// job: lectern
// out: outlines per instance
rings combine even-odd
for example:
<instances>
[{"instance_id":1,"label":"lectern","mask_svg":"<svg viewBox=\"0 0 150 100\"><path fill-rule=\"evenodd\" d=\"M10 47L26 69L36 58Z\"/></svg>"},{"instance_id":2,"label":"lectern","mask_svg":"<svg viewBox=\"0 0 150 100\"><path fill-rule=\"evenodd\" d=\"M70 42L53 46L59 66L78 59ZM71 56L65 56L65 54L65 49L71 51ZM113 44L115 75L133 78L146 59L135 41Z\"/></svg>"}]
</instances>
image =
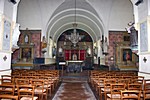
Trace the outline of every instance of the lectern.
<instances>
[{"instance_id":1,"label":"lectern","mask_svg":"<svg viewBox=\"0 0 150 100\"><path fill-rule=\"evenodd\" d=\"M66 62L62 61L64 62L59 62L59 65L62 66L62 70L61 74L63 77L63 72L65 65L66 67Z\"/></svg>"}]
</instances>

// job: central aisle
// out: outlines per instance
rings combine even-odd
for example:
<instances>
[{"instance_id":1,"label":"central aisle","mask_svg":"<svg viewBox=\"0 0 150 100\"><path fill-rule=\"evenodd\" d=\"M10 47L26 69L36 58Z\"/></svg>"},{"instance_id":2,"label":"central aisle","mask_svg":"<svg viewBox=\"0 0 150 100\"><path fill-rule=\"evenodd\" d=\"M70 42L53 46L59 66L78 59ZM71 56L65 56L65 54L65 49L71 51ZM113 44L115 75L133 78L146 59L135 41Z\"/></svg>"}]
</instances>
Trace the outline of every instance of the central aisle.
<instances>
[{"instance_id":1,"label":"central aisle","mask_svg":"<svg viewBox=\"0 0 150 100\"><path fill-rule=\"evenodd\" d=\"M52 100L96 100L96 99L87 82L62 82L62 83L59 88L54 97Z\"/></svg>"}]
</instances>

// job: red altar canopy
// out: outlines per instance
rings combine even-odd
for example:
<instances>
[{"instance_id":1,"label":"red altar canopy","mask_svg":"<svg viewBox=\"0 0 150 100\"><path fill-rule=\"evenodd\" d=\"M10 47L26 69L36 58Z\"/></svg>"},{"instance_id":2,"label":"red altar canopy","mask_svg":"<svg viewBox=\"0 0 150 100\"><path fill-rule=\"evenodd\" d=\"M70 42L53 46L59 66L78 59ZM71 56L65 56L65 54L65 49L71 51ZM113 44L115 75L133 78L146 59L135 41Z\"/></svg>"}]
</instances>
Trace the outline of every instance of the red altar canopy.
<instances>
[{"instance_id":1,"label":"red altar canopy","mask_svg":"<svg viewBox=\"0 0 150 100\"><path fill-rule=\"evenodd\" d=\"M77 60L85 60L86 54L86 50L65 50L65 60L72 60L73 53L74 54L78 55L77 56Z\"/></svg>"}]
</instances>

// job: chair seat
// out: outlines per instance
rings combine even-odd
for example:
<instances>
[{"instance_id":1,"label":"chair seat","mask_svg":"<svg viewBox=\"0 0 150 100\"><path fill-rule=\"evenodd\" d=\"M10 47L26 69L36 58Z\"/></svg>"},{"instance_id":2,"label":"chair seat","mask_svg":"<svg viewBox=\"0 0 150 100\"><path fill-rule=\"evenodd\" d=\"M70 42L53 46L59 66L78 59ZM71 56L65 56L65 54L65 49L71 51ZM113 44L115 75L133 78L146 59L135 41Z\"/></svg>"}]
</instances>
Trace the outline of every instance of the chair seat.
<instances>
[{"instance_id":1,"label":"chair seat","mask_svg":"<svg viewBox=\"0 0 150 100\"><path fill-rule=\"evenodd\" d=\"M110 92L110 88L104 88L106 89L102 88L101 90L103 91Z\"/></svg>"},{"instance_id":2,"label":"chair seat","mask_svg":"<svg viewBox=\"0 0 150 100\"><path fill-rule=\"evenodd\" d=\"M42 93L42 89L35 89L35 94ZM46 92L46 89L43 89L43 92Z\"/></svg>"},{"instance_id":3,"label":"chair seat","mask_svg":"<svg viewBox=\"0 0 150 100\"><path fill-rule=\"evenodd\" d=\"M112 94L108 94L106 95L110 98L117 98L117 99L121 98L121 95L120 94L116 94L110 95Z\"/></svg>"},{"instance_id":4,"label":"chair seat","mask_svg":"<svg viewBox=\"0 0 150 100\"><path fill-rule=\"evenodd\" d=\"M145 98L150 98L150 94L146 94Z\"/></svg>"},{"instance_id":5,"label":"chair seat","mask_svg":"<svg viewBox=\"0 0 150 100\"><path fill-rule=\"evenodd\" d=\"M23 97L19 100L32 100L32 97ZM33 100L37 100L39 98L37 97L33 97Z\"/></svg>"},{"instance_id":6,"label":"chair seat","mask_svg":"<svg viewBox=\"0 0 150 100\"><path fill-rule=\"evenodd\" d=\"M0 97L1 99L0 100L13 100L11 99L15 100L14 99L17 100L18 100L18 96L9 95L4 94L0 95Z\"/></svg>"}]
</instances>

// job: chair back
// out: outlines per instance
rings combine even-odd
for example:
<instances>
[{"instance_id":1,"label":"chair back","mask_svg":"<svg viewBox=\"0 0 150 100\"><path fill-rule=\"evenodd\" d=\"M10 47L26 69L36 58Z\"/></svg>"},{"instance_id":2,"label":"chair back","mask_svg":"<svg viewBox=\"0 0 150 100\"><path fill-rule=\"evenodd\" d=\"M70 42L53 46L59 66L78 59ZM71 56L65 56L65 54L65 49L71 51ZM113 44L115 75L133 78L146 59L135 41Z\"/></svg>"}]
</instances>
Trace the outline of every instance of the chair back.
<instances>
[{"instance_id":1,"label":"chair back","mask_svg":"<svg viewBox=\"0 0 150 100\"><path fill-rule=\"evenodd\" d=\"M34 86L28 85L19 85L17 86L18 92L18 94L19 100L21 99L26 100L34 100L38 98L36 97L34 97Z\"/></svg>"}]
</instances>

